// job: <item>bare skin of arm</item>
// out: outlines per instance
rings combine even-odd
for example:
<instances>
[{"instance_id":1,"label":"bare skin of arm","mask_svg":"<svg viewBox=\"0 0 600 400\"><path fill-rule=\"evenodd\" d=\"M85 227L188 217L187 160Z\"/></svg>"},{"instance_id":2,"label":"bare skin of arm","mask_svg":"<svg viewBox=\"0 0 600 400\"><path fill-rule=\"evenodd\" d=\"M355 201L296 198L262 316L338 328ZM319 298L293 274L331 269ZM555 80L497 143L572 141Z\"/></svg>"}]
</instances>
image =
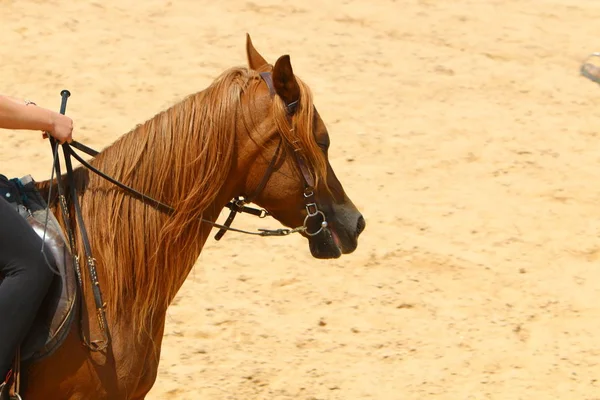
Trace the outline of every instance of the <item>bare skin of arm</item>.
<instances>
[{"instance_id":1,"label":"bare skin of arm","mask_svg":"<svg viewBox=\"0 0 600 400\"><path fill-rule=\"evenodd\" d=\"M32 104L26 105L25 102L6 96L0 95L0 128L18 130L37 130L47 132L61 143L66 142L72 141L73 120L61 114Z\"/></svg>"}]
</instances>

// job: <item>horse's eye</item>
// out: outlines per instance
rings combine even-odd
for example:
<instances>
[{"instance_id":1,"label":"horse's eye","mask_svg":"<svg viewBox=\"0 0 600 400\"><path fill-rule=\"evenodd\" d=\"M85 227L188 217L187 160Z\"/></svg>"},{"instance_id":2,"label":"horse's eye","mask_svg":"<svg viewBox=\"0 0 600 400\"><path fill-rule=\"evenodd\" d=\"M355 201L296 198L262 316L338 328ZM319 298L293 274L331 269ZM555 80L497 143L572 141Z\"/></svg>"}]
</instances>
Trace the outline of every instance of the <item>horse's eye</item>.
<instances>
[{"instance_id":1,"label":"horse's eye","mask_svg":"<svg viewBox=\"0 0 600 400\"><path fill-rule=\"evenodd\" d=\"M327 152L329 147L329 145L330 144L326 143L317 142L317 144L321 149L322 150L325 152Z\"/></svg>"},{"instance_id":2,"label":"horse's eye","mask_svg":"<svg viewBox=\"0 0 600 400\"><path fill-rule=\"evenodd\" d=\"M317 141L317 145L322 149L325 151L326 151L329 149L330 145L330 141L328 135L324 135L324 137L318 139Z\"/></svg>"}]
</instances>

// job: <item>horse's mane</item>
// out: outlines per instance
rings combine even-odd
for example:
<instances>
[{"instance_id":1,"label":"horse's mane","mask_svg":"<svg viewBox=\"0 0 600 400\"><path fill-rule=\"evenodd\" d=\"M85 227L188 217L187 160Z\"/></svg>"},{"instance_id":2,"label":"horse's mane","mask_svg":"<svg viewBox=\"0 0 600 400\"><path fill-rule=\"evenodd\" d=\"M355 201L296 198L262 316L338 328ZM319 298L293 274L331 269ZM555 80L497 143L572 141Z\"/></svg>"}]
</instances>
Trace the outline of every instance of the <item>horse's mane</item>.
<instances>
[{"instance_id":1,"label":"horse's mane","mask_svg":"<svg viewBox=\"0 0 600 400\"><path fill-rule=\"evenodd\" d=\"M156 199L171 205L177 212L169 216L134 198L112 184L92 174L87 182L82 170L77 171L80 178L82 209L86 223L94 244L94 251L108 283L102 287L107 305L107 315L116 318L126 313L135 331L140 335L153 329L149 324L154 314L165 309L175 296L201 251L201 224L199 220L216 198L230 172L233 157L235 134L239 118L247 122L241 103L242 94L261 78L256 72L243 68L233 68L225 72L206 89L190 96L130 131L96 157L92 162L95 167L118 180ZM282 101L276 96L273 106L273 117L287 146L303 151L317 179L324 179L327 167L326 161L313 136L314 109L309 88L298 79L301 90L301 101L294 119L295 130L290 130ZM129 298L127 310L120 308L121 299ZM81 252L82 244L79 238L78 248ZM220 210L209 210L215 214Z\"/></svg>"}]
</instances>

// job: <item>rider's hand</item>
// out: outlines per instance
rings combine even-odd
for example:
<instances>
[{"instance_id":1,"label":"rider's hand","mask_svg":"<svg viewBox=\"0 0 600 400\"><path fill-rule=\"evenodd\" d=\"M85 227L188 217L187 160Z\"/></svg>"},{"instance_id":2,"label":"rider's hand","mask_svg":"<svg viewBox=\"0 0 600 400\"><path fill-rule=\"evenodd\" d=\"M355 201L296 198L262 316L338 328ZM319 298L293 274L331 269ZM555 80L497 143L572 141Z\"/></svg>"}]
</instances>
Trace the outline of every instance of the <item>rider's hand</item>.
<instances>
[{"instance_id":1,"label":"rider's hand","mask_svg":"<svg viewBox=\"0 0 600 400\"><path fill-rule=\"evenodd\" d=\"M71 143L72 139L73 123L72 119L62 114L52 112L51 117L51 128L48 132L51 136L58 140L61 144L65 142Z\"/></svg>"}]
</instances>

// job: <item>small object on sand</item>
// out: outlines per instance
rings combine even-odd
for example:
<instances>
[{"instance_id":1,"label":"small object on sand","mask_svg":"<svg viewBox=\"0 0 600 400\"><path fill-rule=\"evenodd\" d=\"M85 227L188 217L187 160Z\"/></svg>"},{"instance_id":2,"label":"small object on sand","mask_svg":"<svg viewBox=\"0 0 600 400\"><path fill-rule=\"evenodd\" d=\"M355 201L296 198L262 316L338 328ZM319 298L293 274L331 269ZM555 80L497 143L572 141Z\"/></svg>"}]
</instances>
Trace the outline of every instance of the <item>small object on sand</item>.
<instances>
[{"instance_id":1,"label":"small object on sand","mask_svg":"<svg viewBox=\"0 0 600 400\"><path fill-rule=\"evenodd\" d=\"M600 84L600 52L596 52L589 55L588 57L581 66L580 71L581 75L596 83Z\"/></svg>"}]
</instances>

